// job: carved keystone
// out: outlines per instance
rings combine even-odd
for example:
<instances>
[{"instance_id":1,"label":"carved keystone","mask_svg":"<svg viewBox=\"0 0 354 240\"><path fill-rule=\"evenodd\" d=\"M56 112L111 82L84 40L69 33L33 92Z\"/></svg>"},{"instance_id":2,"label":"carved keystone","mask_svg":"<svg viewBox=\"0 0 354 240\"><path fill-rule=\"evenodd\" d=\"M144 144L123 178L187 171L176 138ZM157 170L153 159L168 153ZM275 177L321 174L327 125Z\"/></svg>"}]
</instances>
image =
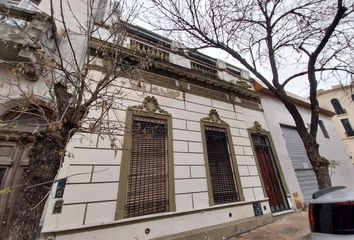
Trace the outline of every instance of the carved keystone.
<instances>
[{"instance_id":1,"label":"carved keystone","mask_svg":"<svg viewBox=\"0 0 354 240\"><path fill-rule=\"evenodd\" d=\"M254 126L249 129L251 130L259 132L262 132L267 131L263 128L262 128L261 124L257 121L255 121L254 124Z\"/></svg>"},{"instance_id":2,"label":"carved keystone","mask_svg":"<svg viewBox=\"0 0 354 240\"><path fill-rule=\"evenodd\" d=\"M216 109L211 109L208 116L201 119L201 121L211 122L216 123L226 124L226 122L221 119Z\"/></svg>"},{"instance_id":3,"label":"carved keystone","mask_svg":"<svg viewBox=\"0 0 354 240\"><path fill-rule=\"evenodd\" d=\"M158 112L158 113L170 115L167 111L163 110L159 105L156 98L153 96L146 96L141 105L133 106L128 107L128 109L136 111L145 111L151 113L153 113Z\"/></svg>"}]
</instances>

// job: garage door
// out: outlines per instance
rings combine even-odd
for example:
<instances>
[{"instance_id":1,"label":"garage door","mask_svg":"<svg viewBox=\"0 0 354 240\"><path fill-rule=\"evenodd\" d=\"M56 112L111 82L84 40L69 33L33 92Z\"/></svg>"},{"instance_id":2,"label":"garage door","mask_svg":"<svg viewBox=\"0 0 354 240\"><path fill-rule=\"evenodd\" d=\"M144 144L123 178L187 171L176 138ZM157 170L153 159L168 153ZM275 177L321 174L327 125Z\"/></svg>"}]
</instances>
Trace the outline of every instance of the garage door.
<instances>
[{"instance_id":1,"label":"garage door","mask_svg":"<svg viewBox=\"0 0 354 240\"><path fill-rule=\"evenodd\" d=\"M311 201L312 193L318 190L318 186L316 177L311 165L308 159L305 148L301 139L295 128L285 126L281 126L284 138L286 142L286 145L289 155L291 161L293 166L304 197L305 202Z\"/></svg>"}]
</instances>

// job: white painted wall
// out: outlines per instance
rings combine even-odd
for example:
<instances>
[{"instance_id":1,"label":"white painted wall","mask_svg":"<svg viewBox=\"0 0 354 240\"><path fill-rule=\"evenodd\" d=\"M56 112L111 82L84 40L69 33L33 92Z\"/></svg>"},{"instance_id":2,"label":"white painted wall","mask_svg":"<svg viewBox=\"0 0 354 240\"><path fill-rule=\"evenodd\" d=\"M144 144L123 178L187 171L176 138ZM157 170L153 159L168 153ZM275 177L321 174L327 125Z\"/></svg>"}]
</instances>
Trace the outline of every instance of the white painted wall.
<instances>
[{"instance_id":1,"label":"white painted wall","mask_svg":"<svg viewBox=\"0 0 354 240\"><path fill-rule=\"evenodd\" d=\"M200 119L207 116L211 108L215 108L222 119L230 125L231 131L238 167L241 177L242 188L246 201L263 200L265 199L248 135L247 128L252 127L255 120L260 121L265 127L265 120L262 112L247 109L227 103L187 93L184 101L182 92L150 84L144 84L138 91L134 82L122 78L117 81L117 86L123 86L122 93L122 98L118 104L121 109L115 109L111 119L124 123L125 109L129 106L140 105L146 95L155 96L162 109L172 114L173 135L176 206L176 213L205 209L206 213L211 209L208 199L207 183L202 145L202 136L200 130ZM64 195L64 205L62 214L52 214L54 198L55 185L49 199L43 228L44 232L56 231L60 229L69 229L115 222L114 218L119 184L119 173L121 161L122 151L112 150L107 137L94 134L86 134L84 139L78 133L70 143L67 150L73 154L72 158L66 157L58 177L65 177L77 173L89 173L69 178ZM159 236L207 226L223 222L225 210L213 211L214 216L208 221L195 221L194 215L186 216L180 221L185 227L175 227L175 222L170 220L154 222L150 221L150 216L144 216L147 225L163 226L156 229L154 235ZM111 231L126 231L126 239L133 239L137 232L117 226ZM237 213L240 218L248 217L252 215L249 211L245 216L241 212ZM116 136L118 144L122 142L124 136ZM94 72L92 76L99 77L100 72ZM132 219L124 219L119 221L123 223ZM106 170L99 173L92 173L98 170ZM94 117L96 113L92 112L88 115ZM158 215L172 214L174 213L163 213ZM244 208L249 209L249 204Z\"/></svg>"},{"instance_id":2,"label":"white painted wall","mask_svg":"<svg viewBox=\"0 0 354 240\"><path fill-rule=\"evenodd\" d=\"M148 238L185 231L253 216L252 201L264 201L265 199L247 131L256 119L261 122L265 121L262 113L215 100L190 94L185 94L185 100L181 92L150 84L146 84L137 91L135 82L120 78L116 83L118 88L122 85L121 99L116 102L115 109L110 112L110 123L124 124L125 118L125 111L128 106L139 105L147 95L156 97L161 107L172 114L173 120L173 135L176 203L177 213L194 211L202 209L206 210L195 214L189 214L182 216L178 220L183 226L177 224L172 212L159 215L172 214L171 218L163 221L152 221L149 216L143 216L147 220L142 224L136 224L136 229L125 224L133 219L123 219L109 229L99 231L90 238L103 239L116 239L121 232L127 240L136 237L142 239L146 238L142 230L149 222L156 230ZM99 136L95 134L86 134L83 139L80 134L76 134L68 146L65 160L57 178L69 177L64 195L64 206L61 214L53 214L55 184L50 194L44 219L43 232L48 232L114 223L114 217L116 209L122 151L112 149L107 136ZM209 206L205 168L202 149L200 126L200 119L207 116L211 108L217 109L222 119L230 125L238 166L241 177L242 190L247 203L244 207L231 204L229 208L217 209ZM85 1L70 1L72 12L68 8L68 3L64 3L64 15L70 31L69 35L72 40L76 58L81 62L85 53L85 38L79 25L87 21L86 14ZM45 96L49 94L45 84L40 78L37 82L31 82L20 80L26 90L32 90L36 95ZM66 57L67 70L74 70L73 55L65 38L61 38L61 45L62 55ZM171 54L171 62L186 67L190 68L190 61ZM50 6L48 1L42 1L38 8L50 15ZM20 91L14 92L6 86L1 90L3 94L10 93L13 98L20 95ZM54 1L55 17L60 20L59 8L58 3ZM0 72L2 78L9 78L8 68ZM86 233L79 237L66 237L70 239L89 239ZM117 146L123 139L122 135L115 136ZM92 71L92 78L97 79L101 73ZM88 116L93 118L98 115L93 109ZM58 33L62 31L63 25L57 22ZM264 213L269 213L269 207L267 202L262 202L267 208ZM233 213L234 218L227 217L229 212Z\"/></svg>"},{"instance_id":3,"label":"white painted wall","mask_svg":"<svg viewBox=\"0 0 354 240\"><path fill-rule=\"evenodd\" d=\"M284 137L282 135L280 124L295 126L295 124L290 114L281 102L273 97L262 94L261 96L261 100L268 126L272 136L284 175L290 193L297 192L301 192L301 190L298 182L288 154ZM329 134L330 138L328 139L324 138L323 133L319 127L317 139L320 146L320 153L322 155L330 160L336 160L340 161L340 166L333 171L332 178L332 184L335 185L354 186L354 172L348 155L340 138L337 133L333 124L329 116L320 113L320 118L323 122ZM310 110L303 107L299 107L300 112L306 123L310 123Z\"/></svg>"},{"instance_id":4,"label":"white painted wall","mask_svg":"<svg viewBox=\"0 0 354 240\"><path fill-rule=\"evenodd\" d=\"M322 91L318 93L318 99L321 106L331 110L335 111L331 103L331 99L335 98L339 101L341 105L346 111L346 113L333 116L331 120L336 128L338 134L342 140L346 147L348 154L352 156L352 162L354 167L354 136L347 136L344 128L341 122L341 119L348 119L353 127L354 119L354 103L351 97L352 95L352 87L333 86L331 90L326 91L322 92Z\"/></svg>"},{"instance_id":5,"label":"white painted wall","mask_svg":"<svg viewBox=\"0 0 354 240\"><path fill-rule=\"evenodd\" d=\"M146 219L146 221L137 221L130 219L118 221L114 223L100 225L87 223L86 226L91 228L87 228L83 231L65 231L69 229L61 228L62 232L56 233L55 240L90 240L103 239L107 240L126 239L135 239L139 240L148 239L152 239L170 234L175 234L184 231L188 231L201 228L248 218L254 216L253 208L251 204L237 206L231 205L227 208L220 209L212 208L207 211L195 211L185 215L167 216L162 219ZM68 214L68 222L77 216L74 212L79 213L83 212L84 206L77 206L76 209L72 207L67 209L65 213L62 214ZM104 207L98 206L92 218L93 219L103 213L109 213ZM269 206L267 202L261 202L262 208L266 206L269 210ZM145 231L148 227L150 229L150 233L146 235ZM264 211L265 215L270 211ZM140 217L141 220L147 217ZM231 212L232 217L228 216Z\"/></svg>"}]
</instances>

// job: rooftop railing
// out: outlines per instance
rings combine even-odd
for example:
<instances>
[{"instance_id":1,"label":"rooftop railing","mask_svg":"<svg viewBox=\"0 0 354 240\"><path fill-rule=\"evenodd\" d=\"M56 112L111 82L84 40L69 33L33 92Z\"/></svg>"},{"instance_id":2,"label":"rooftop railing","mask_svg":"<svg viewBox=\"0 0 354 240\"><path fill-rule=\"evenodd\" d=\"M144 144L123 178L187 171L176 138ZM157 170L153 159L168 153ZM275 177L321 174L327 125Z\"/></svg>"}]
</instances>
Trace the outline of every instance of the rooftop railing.
<instances>
[{"instance_id":1,"label":"rooftop railing","mask_svg":"<svg viewBox=\"0 0 354 240\"><path fill-rule=\"evenodd\" d=\"M143 43L131 39L129 48L134 51L138 53L152 57L152 58L164 61L169 61L169 53L161 50L156 47L153 47Z\"/></svg>"},{"instance_id":2,"label":"rooftop railing","mask_svg":"<svg viewBox=\"0 0 354 240\"><path fill-rule=\"evenodd\" d=\"M194 70L195 70L202 73L202 74L207 75L211 77L218 77L217 70L194 62L191 62L191 69Z\"/></svg>"}]
</instances>

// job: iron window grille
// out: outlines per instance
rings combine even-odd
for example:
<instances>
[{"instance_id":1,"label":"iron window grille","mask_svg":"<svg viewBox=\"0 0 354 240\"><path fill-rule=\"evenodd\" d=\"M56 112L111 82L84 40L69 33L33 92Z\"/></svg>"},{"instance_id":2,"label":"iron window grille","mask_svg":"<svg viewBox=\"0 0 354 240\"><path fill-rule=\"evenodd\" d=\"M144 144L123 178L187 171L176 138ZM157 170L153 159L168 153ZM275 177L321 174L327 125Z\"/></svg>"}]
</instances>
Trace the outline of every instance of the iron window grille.
<instances>
[{"instance_id":1,"label":"iron window grille","mask_svg":"<svg viewBox=\"0 0 354 240\"><path fill-rule=\"evenodd\" d=\"M168 133L166 120L137 116L133 116L132 127L131 131L132 137L132 144L128 174L127 191L127 197L125 207L125 217L133 217L164 212L168 211L169 207L168 190L168 147L167 141Z\"/></svg>"},{"instance_id":2,"label":"iron window grille","mask_svg":"<svg viewBox=\"0 0 354 240\"><path fill-rule=\"evenodd\" d=\"M210 174L213 199L215 204L221 204L240 201L240 197L235 183L235 175L233 171L228 143L227 134L226 130L222 128L213 127L205 126L205 133L207 150L209 170Z\"/></svg>"}]
</instances>

